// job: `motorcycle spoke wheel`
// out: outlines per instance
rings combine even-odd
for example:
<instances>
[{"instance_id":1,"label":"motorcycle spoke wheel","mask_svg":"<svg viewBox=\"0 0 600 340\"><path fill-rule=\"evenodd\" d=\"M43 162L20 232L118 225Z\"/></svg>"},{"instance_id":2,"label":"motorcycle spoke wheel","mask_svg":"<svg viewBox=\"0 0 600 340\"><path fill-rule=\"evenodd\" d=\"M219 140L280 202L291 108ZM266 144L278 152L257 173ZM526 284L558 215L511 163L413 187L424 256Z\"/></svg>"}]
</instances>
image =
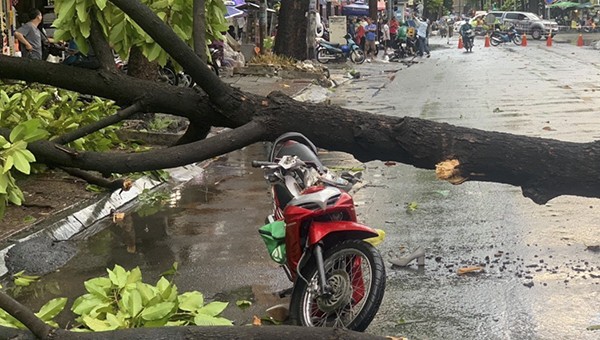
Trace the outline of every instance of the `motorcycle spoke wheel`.
<instances>
[{"instance_id":1,"label":"motorcycle spoke wheel","mask_svg":"<svg viewBox=\"0 0 600 340\"><path fill-rule=\"evenodd\" d=\"M334 248L326 252L324 256L324 266L327 284L331 289L330 295L321 295L317 270L314 262L307 266L305 271L308 284L299 277L293 294L290 309L292 321L302 326L317 327L329 327L349 329L362 332L370 323L374 317L382 300L385 287L385 270L381 257L375 248L361 240L349 240L339 244Z\"/></svg>"},{"instance_id":2,"label":"motorcycle spoke wheel","mask_svg":"<svg viewBox=\"0 0 600 340\"><path fill-rule=\"evenodd\" d=\"M522 45L522 40L520 36L517 35L513 37L513 42L514 44L519 46Z\"/></svg>"},{"instance_id":3,"label":"motorcycle spoke wheel","mask_svg":"<svg viewBox=\"0 0 600 340\"><path fill-rule=\"evenodd\" d=\"M328 63L329 59L329 53L324 49L318 49L316 54L316 58L318 62L323 63L323 64Z\"/></svg>"},{"instance_id":4,"label":"motorcycle spoke wheel","mask_svg":"<svg viewBox=\"0 0 600 340\"><path fill-rule=\"evenodd\" d=\"M501 43L500 42L497 38L493 38L489 40L491 41L490 42L492 46L497 46Z\"/></svg>"},{"instance_id":5,"label":"motorcycle spoke wheel","mask_svg":"<svg viewBox=\"0 0 600 340\"><path fill-rule=\"evenodd\" d=\"M355 50L351 52L350 57L351 61L354 63L358 64L362 64L365 60L365 56L362 50Z\"/></svg>"}]
</instances>

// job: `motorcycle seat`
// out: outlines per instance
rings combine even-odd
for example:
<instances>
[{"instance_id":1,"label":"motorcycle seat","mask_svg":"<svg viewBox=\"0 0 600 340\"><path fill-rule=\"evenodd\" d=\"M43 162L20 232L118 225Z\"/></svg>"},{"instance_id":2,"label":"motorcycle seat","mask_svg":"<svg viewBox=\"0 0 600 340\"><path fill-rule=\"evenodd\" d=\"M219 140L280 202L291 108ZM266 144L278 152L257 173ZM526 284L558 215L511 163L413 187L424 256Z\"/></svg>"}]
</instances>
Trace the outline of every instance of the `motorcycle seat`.
<instances>
[{"instance_id":1,"label":"motorcycle seat","mask_svg":"<svg viewBox=\"0 0 600 340\"><path fill-rule=\"evenodd\" d=\"M326 42L326 44L332 47L339 48L343 45L342 44L336 43Z\"/></svg>"}]
</instances>

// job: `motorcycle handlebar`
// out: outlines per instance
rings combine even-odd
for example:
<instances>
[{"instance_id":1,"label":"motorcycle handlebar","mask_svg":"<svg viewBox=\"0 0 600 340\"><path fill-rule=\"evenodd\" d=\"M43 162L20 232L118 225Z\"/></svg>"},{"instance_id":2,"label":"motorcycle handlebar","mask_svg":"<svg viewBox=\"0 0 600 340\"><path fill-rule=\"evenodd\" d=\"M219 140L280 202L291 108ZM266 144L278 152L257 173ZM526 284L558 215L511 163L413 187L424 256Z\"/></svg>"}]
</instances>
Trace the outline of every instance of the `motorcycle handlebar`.
<instances>
[{"instance_id":1,"label":"motorcycle handlebar","mask_svg":"<svg viewBox=\"0 0 600 340\"><path fill-rule=\"evenodd\" d=\"M256 161L252 161L251 165L255 168L259 168L265 166L273 165L277 164L277 163L266 161L258 161L254 160Z\"/></svg>"}]
</instances>

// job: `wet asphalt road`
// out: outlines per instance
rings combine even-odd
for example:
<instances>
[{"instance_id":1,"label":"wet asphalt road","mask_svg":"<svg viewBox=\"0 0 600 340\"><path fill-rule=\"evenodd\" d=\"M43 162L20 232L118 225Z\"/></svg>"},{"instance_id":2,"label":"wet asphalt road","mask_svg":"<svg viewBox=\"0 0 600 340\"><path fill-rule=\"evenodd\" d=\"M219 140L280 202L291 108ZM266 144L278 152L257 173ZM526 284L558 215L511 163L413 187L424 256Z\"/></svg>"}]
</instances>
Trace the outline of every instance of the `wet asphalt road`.
<instances>
[{"instance_id":1,"label":"wet asphalt road","mask_svg":"<svg viewBox=\"0 0 600 340\"><path fill-rule=\"evenodd\" d=\"M366 224L386 229L388 237L381 250L388 259L422 245L427 254L425 267L389 268L385 301L368 331L384 335L403 335L413 339L599 339L600 333L585 328L600 323L600 235L597 221L599 200L574 197L559 197L540 207L523 197L519 188L499 184L470 182L455 186L436 180L433 172L403 165L387 166L380 162L367 163L367 187L355 194L361 218ZM600 51L566 44L555 44L550 48L542 41L530 41L527 47L505 45L497 48L483 48L483 38L476 41L473 53L467 53L432 37L432 57L413 65L373 63L358 67L364 78L346 86L344 91L337 91L333 103L381 114L418 117L462 126L578 142L592 141L599 138L600 90ZM477 265L485 269L482 273L459 276L456 269Z\"/></svg>"},{"instance_id":2,"label":"wet asphalt road","mask_svg":"<svg viewBox=\"0 0 600 340\"><path fill-rule=\"evenodd\" d=\"M387 231L387 239L380 247L386 261L422 245L426 250L426 267L387 268L388 283L382 307L367 332L383 335L406 336L412 339L597 339L600 334L585 328L600 323L600 253L592 250L600 244L597 219L599 200L562 196L541 207L522 197L519 188L496 184L471 182L456 186L436 180L433 172L402 165L388 166L381 162L369 162L366 168L364 185L354 194L360 221ZM260 170L250 168L250 160L265 158L265 145L258 144L216 159L212 167L185 186L166 189L172 201L158 213L147 217L134 213L139 207L133 206L127 211L132 218L127 225L101 221L98 235L78 235L79 252L64 268L43 278L42 282L22 291L17 297L35 310L50 297L82 294L84 279L106 274L105 269L117 263L129 268L140 265L146 282L152 282L176 260L181 268L175 280L180 292L198 289L211 299L232 302L224 314L239 324L251 322L253 315L263 316L266 307L282 302L274 293L290 286L283 272L269 259L257 232L270 208L269 194ZM483 40L477 40L472 55L449 45L432 40L432 57L412 65L375 63L356 66L363 76L331 93L332 103L381 114L419 117L464 126L580 142L600 138L597 117L600 92L598 51L559 44L548 49L543 42L529 41L529 47L507 46L483 48ZM459 276L456 269L476 265L484 268L482 273ZM253 300L252 308L243 311L233 306L237 300Z\"/></svg>"}]
</instances>

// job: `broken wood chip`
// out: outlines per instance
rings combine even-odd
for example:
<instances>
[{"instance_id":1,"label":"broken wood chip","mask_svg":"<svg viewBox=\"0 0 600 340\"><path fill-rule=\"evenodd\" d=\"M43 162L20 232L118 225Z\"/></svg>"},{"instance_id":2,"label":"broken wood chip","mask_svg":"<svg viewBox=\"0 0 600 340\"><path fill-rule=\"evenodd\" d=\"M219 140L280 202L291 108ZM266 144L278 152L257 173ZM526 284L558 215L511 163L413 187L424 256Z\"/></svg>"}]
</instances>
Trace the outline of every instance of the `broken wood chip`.
<instances>
[{"instance_id":1,"label":"broken wood chip","mask_svg":"<svg viewBox=\"0 0 600 340\"><path fill-rule=\"evenodd\" d=\"M460 171L457 167L461 164L456 158L451 160L447 160L436 164L436 174L437 178L441 180L445 180L453 184L460 184L467 180L460 175Z\"/></svg>"},{"instance_id":2,"label":"broken wood chip","mask_svg":"<svg viewBox=\"0 0 600 340\"><path fill-rule=\"evenodd\" d=\"M478 273L483 272L484 268L476 266L472 266L474 267L467 267L459 268L457 271L458 275L463 275L469 273Z\"/></svg>"},{"instance_id":3,"label":"broken wood chip","mask_svg":"<svg viewBox=\"0 0 600 340\"><path fill-rule=\"evenodd\" d=\"M126 191L130 190L133 185L133 181L129 179L127 179L123 182L122 189L122 190Z\"/></svg>"},{"instance_id":4,"label":"broken wood chip","mask_svg":"<svg viewBox=\"0 0 600 340\"><path fill-rule=\"evenodd\" d=\"M257 326L262 326L262 320L258 317L255 315L254 314L253 319L252 325Z\"/></svg>"},{"instance_id":5,"label":"broken wood chip","mask_svg":"<svg viewBox=\"0 0 600 340\"><path fill-rule=\"evenodd\" d=\"M114 212L112 216L113 222L115 223L119 221L123 221L125 216L125 213L119 212Z\"/></svg>"},{"instance_id":6,"label":"broken wood chip","mask_svg":"<svg viewBox=\"0 0 600 340\"><path fill-rule=\"evenodd\" d=\"M392 166L398 164L395 162L391 161L387 161L383 164L387 166Z\"/></svg>"}]
</instances>

